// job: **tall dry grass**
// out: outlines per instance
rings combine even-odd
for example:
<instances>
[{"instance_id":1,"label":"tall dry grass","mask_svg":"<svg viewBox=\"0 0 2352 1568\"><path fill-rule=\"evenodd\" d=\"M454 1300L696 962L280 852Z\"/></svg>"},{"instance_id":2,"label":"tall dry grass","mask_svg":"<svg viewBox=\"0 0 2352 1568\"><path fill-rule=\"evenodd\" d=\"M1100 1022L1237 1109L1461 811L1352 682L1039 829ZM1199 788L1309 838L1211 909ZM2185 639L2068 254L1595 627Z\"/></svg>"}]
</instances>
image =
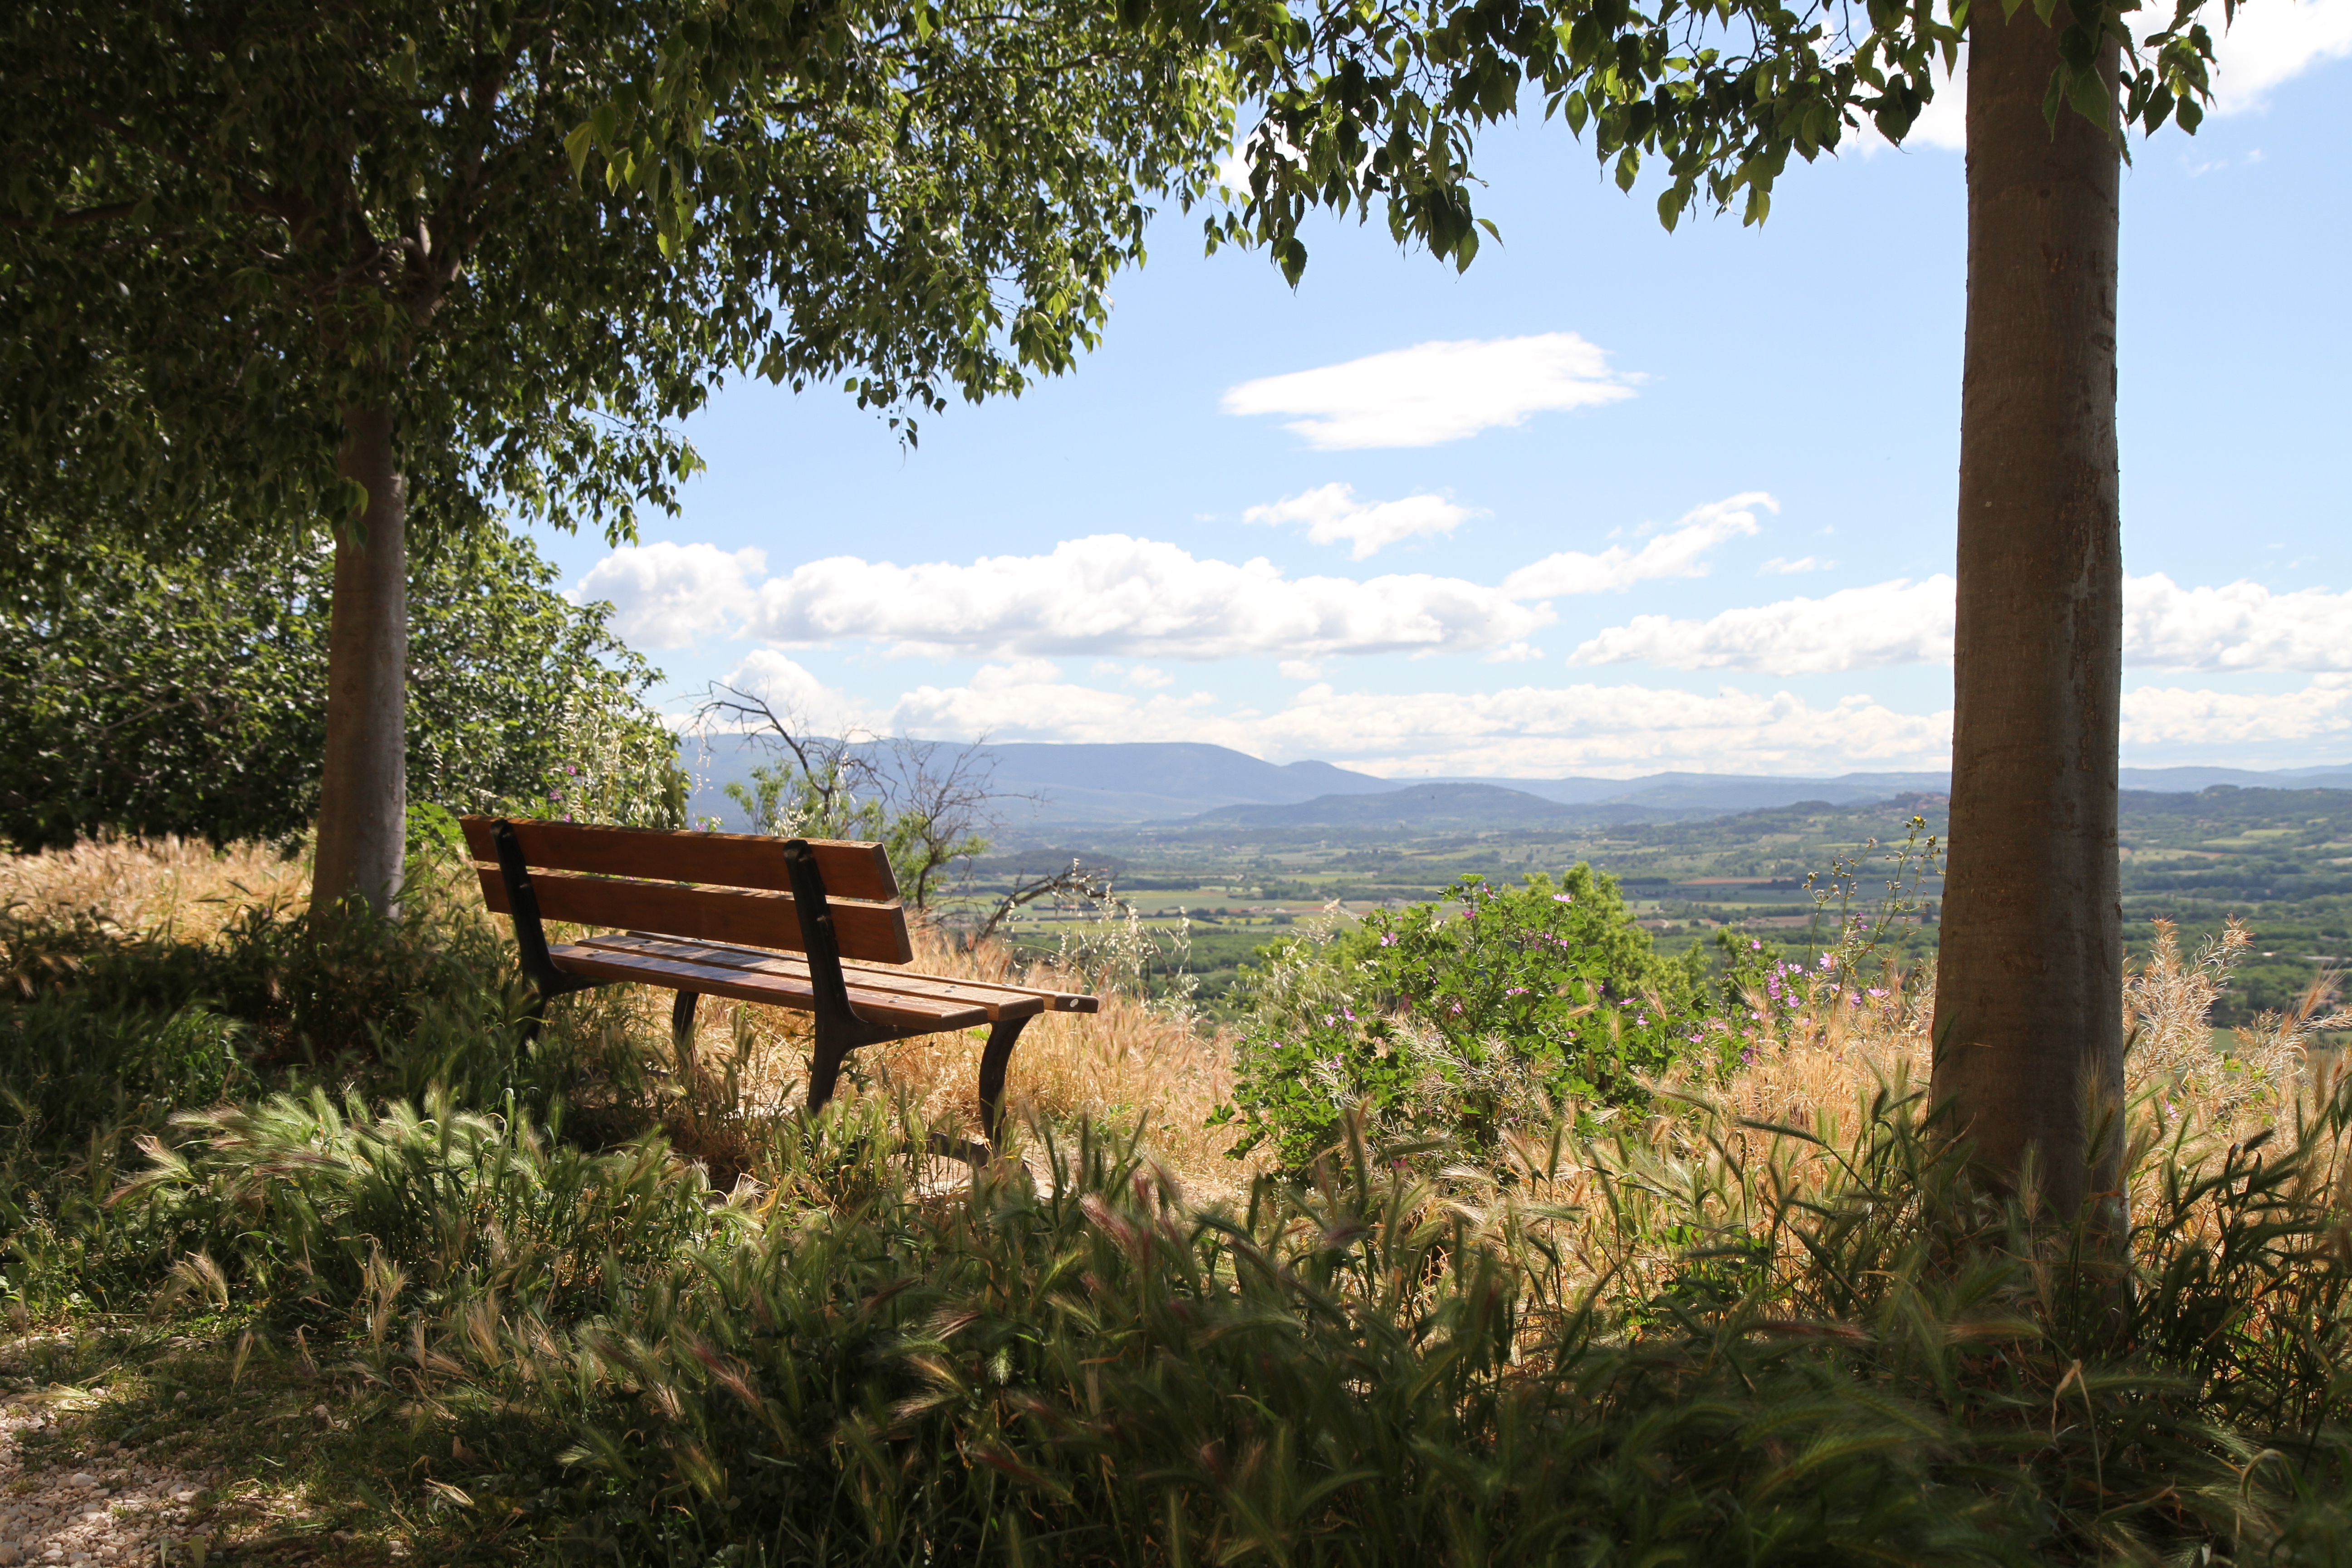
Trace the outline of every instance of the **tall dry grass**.
<instances>
[{"instance_id":1,"label":"tall dry grass","mask_svg":"<svg viewBox=\"0 0 2352 1568\"><path fill-rule=\"evenodd\" d=\"M2191 953L2184 953L2173 921L2158 919L2147 960L2126 971L2117 998L2126 1033L2126 1100L2146 1114L2141 1136L2163 1136L2191 1154L2217 1152L2311 1113L2333 1093L2344 1065L2326 1037L2352 1027L2352 1011L2336 1007L2336 977L2325 975L2286 1010L2263 1013L2237 1031L2214 1029L2210 1011L2252 944L2252 933L2234 918ZM1690 1121L1682 1107L1702 1103L1726 1121L1797 1128L1821 1141L1811 1174L1826 1184L1840 1179L1827 1151L1851 1148L1873 1118L1873 1105L1886 1089L1924 1091L1931 1081L1933 963L1907 973L1889 963L1866 979L1846 979L1834 971L1812 977L1793 1005L1751 996L1749 1041L1740 1067L1719 1082L1685 1069L1668 1074L1659 1086L1667 1092L1649 1129L1653 1141L1665 1142L1686 1135ZM2158 1166L2142 1166L2142 1178L2155 1181ZM2153 1195L2134 1190L2135 1207Z\"/></svg>"},{"instance_id":2,"label":"tall dry grass","mask_svg":"<svg viewBox=\"0 0 2352 1568\"><path fill-rule=\"evenodd\" d=\"M2290 1114L2299 1090L2341 1069L2324 1036L2352 1027L2352 1012L2336 1008L2334 977L2322 980L2293 1007L2218 1037L2207 1018L2252 937L2238 921L2187 953L2171 921L2158 921L2149 959L2126 973L2118 998L2129 1036L2127 1090L2201 1140L2238 1142ZM1228 1159L1231 1134L1206 1122L1233 1089L1231 1037L1125 989L1108 988L1099 1015L1045 1014L1028 1026L1008 1074L1008 1108L1032 1127L1091 1119L1135 1129L1171 1173L1204 1198L1240 1194L1264 1162ZM1882 1086L1928 1082L1933 967L1905 973L1889 965L1864 979L1816 974L1795 1005L1750 998L1764 1023L1751 1028L1741 1065L1725 1079L1685 1068L1665 1076L1657 1134L1672 1137L1681 1100L1702 1099L1737 1120L1801 1127L1841 1148L1857 1136ZM257 843L215 848L199 841L109 839L0 861L0 910L26 923L91 922L131 938L209 942L247 907L299 910L307 892L308 863ZM719 1129L789 1112L803 1096L810 1043L806 1017L780 1009L705 1003L691 1061L657 1063L677 1103L668 1121L688 1149L726 1142ZM927 1120L978 1131L977 1076L982 1033L907 1040L857 1054L845 1074L844 1093L904 1099ZM968 952L950 933L918 926L914 968L948 977L1020 983L1010 950L997 943ZM637 986L604 995L606 1028L616 1015L656 1055L667 1035L669 993ZM413 890L460 917L484 918L469 877L447 876ZM1089 978L1041 968L1027 974L1034 984L1086 989Z\"/></svg>"},{"instance_id":3,"label":"tall dry grass","mask_svg":"<svg viewBox=\"0 0 2352 1568\"><path fill-rule=\"evenodd\" d=\"M207 942L245 909L257 904L293 910L308 902L309 862L264 844L242 843L218 849L200 840L173 837L153 839L106 837L36 854L0 857L0 910L26 923L66 925L86 919L125 933L164 941Z\"/></svg>"},{"instance_id":4,"label":"tall dry grass","mask_svg":"<svg viewBox=\"0 0 2352 1568\"><path fill-rule=\"evenodd\" d=\"M1214 1194L1240 1192L1256 1165L1225 1159L1229 1138L1205 1125L1211 1110L1231 1093L1231 1050L1223 1035L1201 1032L1180 1014L1118 989L1105 991L1100 1014L1046 1014L1027 1026L1008 1073L1008 1108L1018 1121L1060 1124L1086 1118L1140 1130L1156 1156L1196 1191ZM215 849L199 841L116 839L87 842L69 849L0 859L0 907L24 921L63 926L86 921L126 938L192 943L213 942L242 910L257 904L297 913L307 901L309 864L255 843ZM655 1074L670 1090L666 1123L688 1153L709 1152L721 1164L755 1121L791 1111L803 1096L810 1043L805 1016L772 1008L706 1001L698 1016L696 1048L688 1063L667 1060L671 994L646 986L602 994L597 1028L656 1055ZM904 1041L856 1054L845 1075L843 1092L904 1098L928 1120L979 1131L977 1075L983 1034L956 1034ZM953 978L1023 983L1007 947L992 943L968 952L947 933L918 925L913 968ZM471 876L448 874L412 883L410 900L436 902L437 913L486 920ZM1087 990L1087 977L1038 970L1032 984Z\"/></svg>"},{"instance_id":5,"label":"tall dry grass","mask_svg":"<svg viewBox=\"0 0 2352 1568\"><path fill-rule=\"evenodd\" d=\"M1181 1014L1123 990L1106 989L1098 1014L1043 1014L1027 1024L1009 1068L1006 1093L1009 1115L1030 1131L1087 1119L1138 1131L1156 1159L1192 1191L1207 1197L1239 1195L1263 1163L1226 1158L1231 1134L1207 1125L1210 1112L1231 1095L1233 1051L1226 1033L1199 1029ZM707 1121L710 1108L740 1105L752 1118L789 1111L803 1097L812 1041L805 1015L734 1003L706 1004L698 1014L694 1059L673 1068L694 1079L683 1112ZM856 1053L845 1067L841 1093L903 1100L925 1121L979 1134L978 1072L985 1029L898 1041ZM992 942L969 952L946 932L918 926L912 968L949 978L1086 990L1090 980L1043 967L1018 969L1007 947ZM669 994L646 990L637 1002L650 1028L656 1014L666 1029ZM707 1135L682 1125L680 1142L693 1148Z\"/></svg>"}]
</instances>

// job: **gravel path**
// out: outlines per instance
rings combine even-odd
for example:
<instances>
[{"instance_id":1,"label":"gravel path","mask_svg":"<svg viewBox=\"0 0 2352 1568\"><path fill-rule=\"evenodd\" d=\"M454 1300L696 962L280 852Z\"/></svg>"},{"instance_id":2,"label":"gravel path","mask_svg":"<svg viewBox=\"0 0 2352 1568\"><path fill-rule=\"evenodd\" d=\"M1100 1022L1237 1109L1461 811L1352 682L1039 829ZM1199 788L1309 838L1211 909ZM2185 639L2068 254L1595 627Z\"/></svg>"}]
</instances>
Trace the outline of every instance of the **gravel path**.
<instances>
[{"instance_id":1,"label":"gravel path","mask_svg":"<svg viewBox=\"0 0 2352 1568\"><path fill-rule=\"evenodd\" d=\"M199 1531L189 1527L192 1506L218 1478L209 1470L184 1471L142 1461L138 1449L112 1448L54 1468L37 1458L29 1466L18 1436L45 1427L53 1417L46 1409L17 1395L0 1407L0 1568L22 1564L154 1563L166 1543L175 1548L169 1561L182 1561L177 1548Z\"/></svg>"}]
</instances>

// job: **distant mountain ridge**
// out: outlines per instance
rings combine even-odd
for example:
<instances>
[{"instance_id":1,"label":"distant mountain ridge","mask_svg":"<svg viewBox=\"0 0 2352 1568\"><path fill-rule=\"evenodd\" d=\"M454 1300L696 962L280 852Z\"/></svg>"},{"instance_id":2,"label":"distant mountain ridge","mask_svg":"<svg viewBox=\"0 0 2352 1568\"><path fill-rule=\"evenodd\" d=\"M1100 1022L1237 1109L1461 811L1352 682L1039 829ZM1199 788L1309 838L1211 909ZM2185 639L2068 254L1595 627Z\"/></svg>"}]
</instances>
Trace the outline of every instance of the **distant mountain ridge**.
<instances>
[{"instance_id":1,"label":"distant mountain ridge","mask_svg":"<svg viewBox=\"0 0 2352 1568\"><path fill-rule=\"evenodd\" d=\"M1246 816L1247 809L1317 805L1318 822L1339 812L1366 826L1425 820L1399 815L1416 803L1438 815L1433 826L1554 822L1563 826L1688 817L1780 807L1812 799L1844 805L1908 793L1947 793L1950 776L1944 771L1851 773L1832 777L1665 772L1627 780L1573 775L1552 779L1472 776L1388 779L1314 760L1278 764L1205 742L1097 743L999 742L986 748L995 765L994 784L1009 800L1003 832L1024 839L1062 827L1168 824L1207 816L1236 825L1273 826L1281 817ZM2191 794L2210 787L2352 789L2352 767L2339 764L2265 772L2216 767L2125 768L2119 778L2124 789ZM747 782L751 765L772 753L732 735L682 742L682 760L697 776L693 812L740 826L740 815L722 794L726 781ZM1359 809L1341 801L1352 795L1375 798ZM1560 816L1542 810L1545 806L1581 808Z\"/></svg>"},{"instance_id":2,"label":"distant mountain ridge","mask_svg":"<svg viewBox=\"0 0 2352 1568\"><path fill-rule=\"evenodd\" d=\"M1435 782L1378 793L1326 795L1302 803L1223 805L1171 825L1200 833L1223 828L1394 828L1444 832L1554 827L1568 828L1675 816L1714 815L1612 803L1559 803L1528 792L1485 784Z\"/></svg>"}]
</instances>

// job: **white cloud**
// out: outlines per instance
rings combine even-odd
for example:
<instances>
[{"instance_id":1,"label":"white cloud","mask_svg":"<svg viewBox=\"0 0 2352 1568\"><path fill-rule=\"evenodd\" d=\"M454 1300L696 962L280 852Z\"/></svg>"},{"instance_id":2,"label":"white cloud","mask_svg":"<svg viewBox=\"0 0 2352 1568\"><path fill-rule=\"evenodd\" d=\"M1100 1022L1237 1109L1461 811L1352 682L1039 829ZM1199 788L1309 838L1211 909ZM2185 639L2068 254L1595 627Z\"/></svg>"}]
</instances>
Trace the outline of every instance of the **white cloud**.
<instances>
[{"instance_id":1,"label":"white cloud","mask_svg":"<svg viewBox=\"0 0 2352 1568\"><path fill-rule=\"evenodd\" d=\"M2216 15L2207 19L2216 39L2214 81L2217 113L2229 114L2262 109L2275 88L2328 60L2352 56L2352 0L2257 0L2239 7L2234 23L2224 32Z\"/></svg>"},{"instance_id":2,"label":"white cloud","mask_svg":"<svg viewBox=\"0 0 2352 1568\"><path fill-rule=\"evenodd\" d=\"M1901 713L1862 693L1820 704L1788 693L1696 692L1644 686L1520 687L1496 692L1345 692L1317 683L1275 710L1220 710L1212 697L1098 689L1066 681L1052 661L1021 660L985 666L962 686L921 686L903 695L880 726L895 733L1072 742L1188 740L1215 742L1274 760L1324 759L1389 777L1427 773L1622 776L1671 769L1830 774L1859 769L1934 768L1949 765L1950 710ZM2264 766L2352 743L2352 674L2320 674L2299 692L2261 693L2143 688L2125 695L2123 741L2140 762L2215 756Z\"/></svg>"},{"instance_id":3,"label":"white cloud","mask_svg":"<svg viewBox=\"0 0 2352 1568\"><path fill-rule=\"evenodd\" d=\"M1308 659L1336 654L1477 651L1524 638L1554 617L1549 608L1516 604L1513 594L1458 579L1420 574L1384 575L1361 582L1328 576L1289 578L1264 558L1239 564L1199 559L1172 544L1108 533L1064 542L1045 555L985 557L969 565L936 562L904 567L843 555L810 563L761 585L746 632L788 646L874 637L906 654L1095 655L1203 659L1258 656Z\"/></svg>"},{"instance_id":4,"label":"white cloud","mask_svg":"<svg viewBox=\"0 0 2352 1568\"><path fill-rule=\"evenodd\" d=\"M1138 665L1129 671L1126 678L1129 684L1148 688L1160 688L1173 684L1174 678L1162 670L1150 666Z\"/></svg>"},{"instance_id":5,"label":"white cloud","mask_svg":"<svg viewBox=\"0 0 2352 1568\"><path fill-rule=\"evenodd\" d=\"M1205 692L1180 698L1160 693L1145 698L1064 682L1050 660L1028 659L982 666L965 686L943 688L925 684L901 695L888 719L887 730L899 734L971 738L985 733L1000 741L1039 739L1072 742L1112 742L1145 739L1200 739L1204 708L1214 700Z\"/></svg>"},{"instance_id":6,"label":"white cloud","mask_svg":"<svg viewBox=\"0 0 2352 1568\"><path fill-rule=\"evenodd\" d=\"M1318 369L1253 380L1229 389L1222 402L1225 413L1241 416L1280 414L1304 416L1286 425L1318 450L1427 446L1465 438L1490 427L1519 426L1531 413L1604 405L1633 395L1629 380L1609 370L1606 353L1570 331L1515 338L1428 342Z\"/></svg>"},{"instance_id":7,"label":"white cloud","mask_svg":"<svg viewBox=\"0 0 2352 1568\"><path fill-rule=\"evenodd\" d=\"M1709 569L1704 555L1726 541L1759 532L1752 508L1760 507L1778 512L1778 503L1766 492L1748 492L1694 509L1636 552L1616 545L1596 555L1579 552L1559 552L1508 574L1503 591L1514 598L1531 600L1558 595L1622 591L1644 579L1704 576ZM1643 533L1656 532L1657 525L1644 525Z\"/></svg>"},{"instance_id":8,"label":"white cloud","mask_svg":"<svg viewBox=\"0 0 2352 1568\"><path fill-rule=\"evenodd\" d=\"M1646 615L1589 638L1570 656L1571 664L1591 665L1640 661L1668 668L1753 669L1780 674L1851 670L1905 663L1949 661L1954 630L1953 578L1941 574L1916 583L1906 580L1728 610L1703 621ZM2126 661L2137 668L2233 671L2352 671L2352 595L2314 588L2282 594L2251 582L2187 590L2159 573L2126 581L2124 645Z\"/></svg>"},{"instance_id":9,"label":"white cloud","mask_svg":"<svg viewBox=\"0 0 2352 1568\"><path fill-rule=\"evenodd\" d=\"M1837 562L1809 555L1795 560L1775 557L1762 563L1759 569L1759 574L1789 575L1834 568Z\"/></svg>"},{"instance_id":10,"label":"white cloud","mask_svg":"<svg viewBox=\"0 0 2352 1568\"><path fill-rule=\"evenodd\" d=\"M1517 641L1486 655L1486 661L1491 663L1507 663L1539 660L1543 656L1541 649L1523 641Z\"/></svg>"},{"instance_id":11,"label":"white cloud","mask_svg":"<svg viewBox=\"0 0 2352 1568\"><path fill-rule=\"evenodd\" d=\"M2218 587L2182 588L2163 574L2128 579L2126 596L2125 640L2127 658L2143 667L2183 669L2352 671L2352 593L2337 594L2317 587L2280 594L2246 580Z\"/></svg>"},{"instance_id":12,"label":"white cloud","mask_svg":"<svg viewBox=\"0 0 2352 1568\"><path fill-rule=\"evenodd\" d=\"M1570 657L1570 664L1591 665L1640 661L1668 668L1759 669L1778 674L1848 670L1904 663L1950 659L1953 632L1953 578L1940 574L1914 584L1903 579L1875 585L1729 610L1704 621L1650 615L1603 631L1578 647Z\"/></svg>"},{"instance_id":13,"label":"white cloud","mask_svg":"<svg viewBox=\"0 0 2352 1568\"><path fill-rule=\"evenodd\" d=\"M2315 742L2352 740L2352 676L2322 673L2301 690L2277 693L2238 692L2144 687L2124 694L2122 736L2125 745L2140 748L2189 747L2209 753L2213 747L2231 747L2241 757L2249 746L2292 753Z\"/></svg>"},{"instance_id":14,"label":"white cloud","mask_svg":"<svg viewBox=\"0 0 2352 1568\"><path fill-rule=\"evenodd\" d=\"M772 648L753 649L722 678L723 684L766 701L778 715L828 731L860 726L866 718L863 703L846 692L829 686L803 666Z\"/></svg>"},{"instance_id":15,"label":"white cloud","mask_svg":"<svg viewBox=\"0 0 2352 1568\"><path fill-rule=\"evenodd\" d=\"M1472 515L1471 510L1433 494L1416 494L1394 501L1375 502L1356 500L1350 485L1334 482L1267 505L1251 507L1242 514L1244 523L1276 525L1287 522L1307 522L1308 539L1317 544L1352 543L1351 559L1364 560L1384 547L1410 538L1444 535Z\"/></svg>"},{"instance_id":16,"label":"white cloud","mask_svg":"<svg viewBox=\"0 0 2352 1568\"><path fill-rule=\"evenodd\" d=\"M2215 40L2213 112L2224 116L2263 110L2276 88L2330 60L2352 56L2352 0L2256 0L2240 6L2233 23L2224 30L2218 7L2209 7L2205 21ZM1965 151L1967 47L1961 46L1958 68L1948 81L1938 79L1937 92L1905 139L1905 147L1930 146L1953 151ZM1885 142L1866 122L1860 141L1866 153L1885 146ZM2226 158L2192 168L2193 174L2227 165ZM2161 25L2169 21L2168 9L2152 12ZM2244 162L2261 162L2259 150Z\"/></svg>"},{"instance_id":17,"label":"white cloud","mask_svg":"<svg viewBox=\"0 0 2352 1568\"><path fill-rule=\"evenodd\" d=\"M1700 693L1633 686L1520 687L1498 692L1341 693L1328 685L1310 686L1276 712L1217 711L1205 693L1181 699L1099 690L1061 682L1049 665L988 666L965 687L921 687L904 695L888 722L901 732L1065 741L1194 740L1216 742L1272 759L1322 758L1388 775L1433 772L1511 774L1625 773L1684 767L1763 772L1843 771L1854 767L1929 767L1948 762L1950 713L1900 714L1861 694L1820 706L1788 694Z\"/></svg>"},{"instance_id":18,"label":"white cloud","mask_svg":"<svg viewBox=\"0 0 2352 1568\"><path fill-rule=\"evenodd\" d=\"M765 552L754 548L728 553L709 543L679 544L665 542L618 549L592 568L570 595L577 603L609 599L616 608L611 626L626 641L642 648L683 647L713 632L726 636L751 604L748 579L764 571Z\"/></svg>"}]
</instances>

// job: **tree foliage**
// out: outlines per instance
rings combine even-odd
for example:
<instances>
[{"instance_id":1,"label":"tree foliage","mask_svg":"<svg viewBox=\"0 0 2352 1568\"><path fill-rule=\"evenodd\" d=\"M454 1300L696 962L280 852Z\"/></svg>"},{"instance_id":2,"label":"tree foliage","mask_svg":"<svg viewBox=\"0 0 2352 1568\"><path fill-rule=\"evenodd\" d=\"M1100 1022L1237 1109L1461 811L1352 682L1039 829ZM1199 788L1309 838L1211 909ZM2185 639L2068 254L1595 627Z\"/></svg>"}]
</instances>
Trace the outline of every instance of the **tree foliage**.
<instances>
[{"instance_id":1,"label":"tree foliage","mask_svg":"<svg viewBox=\"0 0 2352 1568\"><path fill-rule=\"evenodd\" d=\"M0 834L29 851L104 830L233 839L292 837L310 821L318 795L331 559L318 545L195 555L174 566L158 566L134 551L100 542L20 582L0 606L0 679L15 696L0 711ZM406 749L412 796L461 809L506 800L532 805L576 793L580 777L626 774L636 795L682 799L671 736L641 695L658 675L605 629L606 605L574 606L554 590L555 571L522 539L493 531L450 543L424 556L413 568L412 714Z\"/></svg>"},{"instance_id":2,"label":"tree foliage","mask_svg":"<svg viewBox=\"0 0 2352 1568\"><path fill-rule=\"evenodd\" d=\"M333 466L342 409L391 403L411 492L441 494L446 521L499 500L566 527L592 518L625 533L638 502L667 503L694 458L675 426L721 374L753 373L796 386L837 378L864 403L892 408L1019 391L1031 374L1064 370L1105 321L1111 273L1141 256L1150 191L1199 192L1231 126L1224 77L1207 56L1156 49L1073 0L1008 12L968 0L845 0L713 7L679 0L416 0L356 8L220 0L129 8L31 0L0 23L0 130L7 175L0 220L0 497L47 516L88 516L103 498L144 537L174 540L218 524L272 527L350 505Z\"/></svg>"},{"instance_id":3,"label":"tree foliage","mask_svg":"<svg viewBox=\"0 0 2352 1568\"><path fill-rule=\"evenodd\" d=\"M1244 93L1265 106L1249 144L1249 188L1242 209L1210 220L1209 243L1265 243L1294 282L1307 265L1299 227L1316 207L1381 211L1393 236L1466 268L1492 225L1475 216L1473 157L1478 130L1519 112L1529 96L1590 144L1622 189L1631 192L1646 168L1664 176L1655 208L1669 229L1697 202L1760 222L1791 154L1810 162L1867 124L1899 143L1953 68L1966 34L1969 3L1900 5L1896 0L1124 0L1129 15L1164 37L1215 40L1234 52ZM2056 0L2032 0L2042 21L2061 25L2063 65L2049 85L2046 116L2069 107L2105 126L2117 114L2151 132L2170 121L2193 132L2209 93L2212 37L2198 18L2208 0L2179 0L2168 24L2142 37L2129 30L2139 0L2107 0L2059 14ZM2127 50L2127 68L2111 78L2098 61L2102 37ZM2025 0L2002 0L2013 16Z\"/></svg>"}]
</instances>

